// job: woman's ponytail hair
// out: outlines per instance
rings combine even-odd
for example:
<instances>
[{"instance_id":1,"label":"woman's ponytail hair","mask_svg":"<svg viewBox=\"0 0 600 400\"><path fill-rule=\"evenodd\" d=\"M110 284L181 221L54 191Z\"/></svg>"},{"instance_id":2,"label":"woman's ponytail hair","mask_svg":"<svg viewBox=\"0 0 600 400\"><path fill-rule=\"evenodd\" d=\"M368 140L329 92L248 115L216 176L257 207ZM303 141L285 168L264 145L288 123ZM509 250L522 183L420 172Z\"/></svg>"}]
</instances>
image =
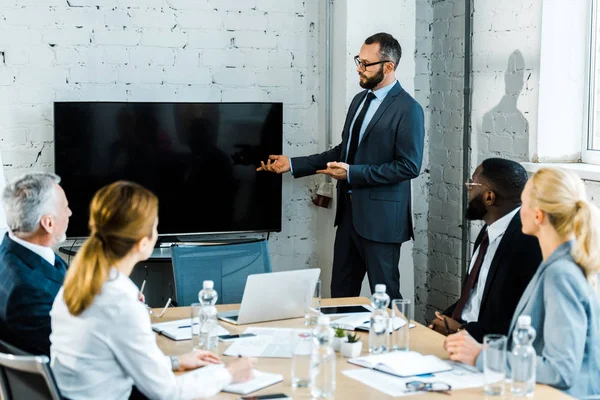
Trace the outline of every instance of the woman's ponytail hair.
<instances>
[{"instance_id":1,"label":"woman's ponytail hair","mask_svg":"<svg viewBox=\"0 0 600 400\"><path fill-rule=\"evenodd\" d=\"M89 225L91 232L90 236L78 252L67 272L64 284L64 300L71 314L77 316L86 310L92 303L96 295L100 293L102 287L108 277L111 267L126 256L136 244L144 237L151 237L158 212L158 199L152 192L135 183L124 181L119 181L102 188L96 193L91 203Z\"/></svg>"},{"instance_id":2,"label":"woman's ponytail hair","mask_svg":"<svg viewBox=\"0 0 600 400\"><path fill-rule=\"evenodd\" d=\"M560 236L566 239L573 235L575 239L575 244L572 251L572 256L575 261L582 269L586 277L590 278L600 272L600 213L597 207L589 202L587 198L584 183L578 176L571 172L560 168L542 168L535 173L532 178L532 205L547 214L550 222Z\"/></svg>"}]
</instances>

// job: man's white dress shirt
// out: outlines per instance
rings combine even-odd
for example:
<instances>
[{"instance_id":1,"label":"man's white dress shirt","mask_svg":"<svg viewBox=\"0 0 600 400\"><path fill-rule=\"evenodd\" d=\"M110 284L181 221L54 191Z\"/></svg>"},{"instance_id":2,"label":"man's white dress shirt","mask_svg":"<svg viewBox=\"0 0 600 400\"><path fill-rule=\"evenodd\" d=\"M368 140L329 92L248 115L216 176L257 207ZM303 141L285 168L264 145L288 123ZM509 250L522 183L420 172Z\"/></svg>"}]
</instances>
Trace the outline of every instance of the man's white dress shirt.
<instances>
[{"instance_id":1,"label":"man's white dress shirt","mask_svg":"<svg viewBox=\"0 0 600 400\"><path fill-rule=\"evenodd\" d=\"M56 255L51 247L42 246L29 242L17 237L11 232L9 232L9 237L14 241L19 244L38 255L47 261L52 265L55 265L55 259Z\"/></svg>"},{"instance_id":2,"label":"man's white dress shirt","mask_svg":"<svg viewBox=\"0 0 600 400\"><path fill-rule=\"evenodd\" d=\"M465 323L472 322L476 322L478 319L481 303L485 287L487 278L491 264L502 238L511 221L520 208L518 207L493 223L488 226L487 229L489 240L489 245L483 261L481 267L477 283L472 290L469 298L463 309L461 318ZM469 274L479 253L479 246L472 257L469 269Z\"/></svg>"},{"instance_id":3,"label":"man's white dress shirt","mask_svg":"<svg viewBox=\"0 0 600 400\"><path fill-rule=\"evenodd\" d=\"M100 293L95 298L91 306L78 316L71 315L64 301L62 287L55 299L51 312L51 366L62 395L72 400L85 399L128 399L133 385L150 399L189 399L214 396L232 381L231 375L222 364L202 368L177 376L173 373L170 358L159 349L146 306L138 300L138 288L130 279L113 268Z\"/></svg>"}]
</instances>

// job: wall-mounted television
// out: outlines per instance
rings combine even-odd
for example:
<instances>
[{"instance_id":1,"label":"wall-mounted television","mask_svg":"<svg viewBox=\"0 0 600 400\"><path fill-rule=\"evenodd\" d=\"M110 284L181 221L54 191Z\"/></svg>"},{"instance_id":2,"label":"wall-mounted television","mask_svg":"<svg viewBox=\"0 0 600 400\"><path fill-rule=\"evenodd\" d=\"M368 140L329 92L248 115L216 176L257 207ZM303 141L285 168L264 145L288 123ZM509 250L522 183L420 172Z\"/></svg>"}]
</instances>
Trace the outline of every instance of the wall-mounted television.
<instances>
[{"instance_id":1,"label":"wall-mounted television","mask_svg":"<svg viewBox=\"0 0 600 400\"><path fill-rule=\"evenodd\" d=\"M256 172L257 166L271 154L282 154L282 103L166 103L144 102L54 102L55 172L59 175L73 213L67 232L68 238L82 238L88 236L89 204L95 192L104 185L121 179L134 181L153 191L159 198L159 234L163 236L281 231L281 199L282 180L280 175Z\"/></svg>"}]
</instances>

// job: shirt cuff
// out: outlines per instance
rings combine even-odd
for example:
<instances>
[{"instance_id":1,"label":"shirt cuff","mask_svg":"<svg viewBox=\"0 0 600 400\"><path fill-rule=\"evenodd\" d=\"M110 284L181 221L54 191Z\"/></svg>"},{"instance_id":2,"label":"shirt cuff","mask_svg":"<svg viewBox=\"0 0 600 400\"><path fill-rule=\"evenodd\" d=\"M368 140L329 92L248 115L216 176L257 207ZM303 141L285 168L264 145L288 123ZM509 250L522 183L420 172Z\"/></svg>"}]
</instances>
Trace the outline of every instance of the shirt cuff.
<instances>
[{"instance_id":1,"label":"shirt cuff","mask_svg":"<svg viewBox=\"0 0 600 400\"><path fill-rule=\"evenodd\" d=\"M290 165L290 172L292 176L294 175L293 168L293 164L291 159L291 157L289 161Z\"/></svg>"},{"instance_id":2,"label":"shirt cuff","mask_svg":"<svg viewBox=\"0 0 600 400\"><path fill-rule=\"evenodd\" d=\"M347 181L350 185L350 170L351 166L349 164L347 172Z\"/></svg>"},{"instance_id":3,"label":"shirt cuff","mask_svg":"<svg viewBox=\"0 0 600 400\"><path fill-rule=\"evenodd\" d=\"M164 357L163 357L165 365L167 365L169 370L173 370L172 368L172 364L171 357L172 356L164 355Z\"/></svg>"},{"instance_id":4,"label":"shirt cuff","mask_svg":"<svg viewBox=\"0 0 600 400\"><path fill-rule=\"evenodd\" d=\"M223 365L221 368L215 368L215 371L213 376L211 376L211 380L215 380L214 381L219 383L219 384L222 388L230 384L232 380L232 376L228 369Z\"/></svg>"}]
</instances>

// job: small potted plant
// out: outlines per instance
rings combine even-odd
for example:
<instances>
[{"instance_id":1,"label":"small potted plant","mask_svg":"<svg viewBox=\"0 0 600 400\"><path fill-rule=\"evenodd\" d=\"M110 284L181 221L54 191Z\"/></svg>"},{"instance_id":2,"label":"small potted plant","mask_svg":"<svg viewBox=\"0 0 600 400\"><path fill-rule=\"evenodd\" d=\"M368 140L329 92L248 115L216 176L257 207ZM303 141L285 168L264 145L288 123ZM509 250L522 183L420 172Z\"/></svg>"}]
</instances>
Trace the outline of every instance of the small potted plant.
<instances>
[{"instance_id":1,"label":"small potted plant","mask_svg":"<svg viewBox=\"0 0 600 400\"><path fill-rule=\"evenodd\" d=\"M356 333L352 334L348 333L347 337L347 341L341 344L341 352L344 357L350 358L354 358L360 356L362 349L362 342L359 337Z\"/></svg>"},{"instance_id":2,"label":"small potted plant","mask_svg":"<svg viewBox=\"0 0 600 400\"><path fill-rule=\"evenodd\" d=\"M333 339L332 346L335 351L339 352L341 347L342 343L347 341L346 332L344 329L340 328L336 328L335 331L335 335Z\"/></svg>"}]
</instances>

